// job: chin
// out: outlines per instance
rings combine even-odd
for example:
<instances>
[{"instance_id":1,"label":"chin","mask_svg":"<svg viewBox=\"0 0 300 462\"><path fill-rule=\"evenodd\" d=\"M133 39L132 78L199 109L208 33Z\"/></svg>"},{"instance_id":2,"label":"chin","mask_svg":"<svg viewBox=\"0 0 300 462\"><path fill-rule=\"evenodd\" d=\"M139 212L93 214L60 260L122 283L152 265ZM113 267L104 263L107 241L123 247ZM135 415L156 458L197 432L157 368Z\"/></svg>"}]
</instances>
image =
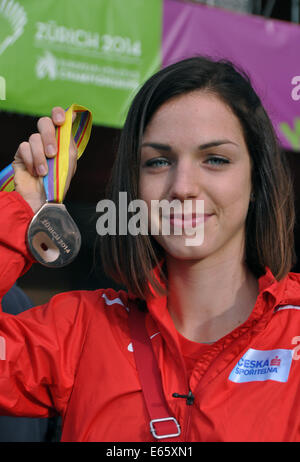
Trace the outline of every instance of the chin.
<instances>
[{"instance_id":1,"label":"chin","mask_svg":"<svg viewBox=\"0 0 300 462\"><path fill-rule=\"evenodd\" d=\"M200 260L208 256L210 253L206 245L186 245L184 240L188 237L182 236L181 235L180 239L174 237L171 239L166 240L164 239L159 239L158 241L161 246L165 251L166 255L170 255L172 257L176 259L183 260Z\"/></svg>"}]
</instances>

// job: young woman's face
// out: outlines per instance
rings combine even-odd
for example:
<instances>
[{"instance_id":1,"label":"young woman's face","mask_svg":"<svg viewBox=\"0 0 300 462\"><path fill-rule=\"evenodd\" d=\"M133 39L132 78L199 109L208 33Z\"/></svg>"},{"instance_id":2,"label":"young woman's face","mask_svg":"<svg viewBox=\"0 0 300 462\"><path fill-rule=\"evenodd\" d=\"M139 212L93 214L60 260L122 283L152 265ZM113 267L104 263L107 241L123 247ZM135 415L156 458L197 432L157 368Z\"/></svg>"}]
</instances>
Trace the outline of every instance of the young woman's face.
<instances>
[{"instance_id":1,"label":"young woman's face","mask_svg":"<svg viewBox=\"0 0 300 462\"><path fill-rule=\"evenodd\" d=\"M169 235L160 235L154 236L169 255L182 259L201 259L215 254L227 252L233 255L244 250L245 224L251 193L251 163L241 126L236 116L218 97L203 91L195 91L170 100L159 108L150 121L143 136L140 170L139 197L147 203L150 217L151 201L179 201L182 205L187 199L192 207L187 214L170 214L168 218L171 226ZM204 226L204 239L201 245L187 245L187 235L184 231L190 226ZM196 200L204 200L204 214L197 213ZM181 235L177 235L173 232L176 226L182 229Z\"/></svg>"}]
</instances>

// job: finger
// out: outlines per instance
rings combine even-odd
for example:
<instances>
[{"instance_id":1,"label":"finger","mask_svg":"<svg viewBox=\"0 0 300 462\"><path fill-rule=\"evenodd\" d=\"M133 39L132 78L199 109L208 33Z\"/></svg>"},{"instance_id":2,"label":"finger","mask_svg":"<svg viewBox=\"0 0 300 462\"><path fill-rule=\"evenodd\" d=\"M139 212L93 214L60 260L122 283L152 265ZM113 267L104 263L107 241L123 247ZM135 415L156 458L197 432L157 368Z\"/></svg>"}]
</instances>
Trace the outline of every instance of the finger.
<instances>
[{"instance_id":1,"label":"finger","mask_svg":"<svg viewBox=\"0 0 300 462\"><path fill-rule=\"evenodd\" d=\"M42 141L44 147L44 151L47 156L52 157L56 155L57 153L57 144L55 131L55 127L51 118L47 117L43 117L38 120L37 126L39 131L41 135Z\"/></svg>"},{"instance_id":2,"label":"finger","mask_svg":"<svg viewBox=\"0 0 300 462\"><path fill-rule=\"evenodd\" d=\"M61 107L57 106L52 109L52 113L51 114L53 122L57 125L62 125L65 121L65 110ZM74 110L72 113L72 124L75 121L77 114Z\"/></svg>"},{"instance_id":3,"label":"finger","mask_svg":"<svg viewBox=\"0 0 300 462\"><path fill-rule=\"evenodd\" d=\"M37 174L40 176L44 176L47 174L48 170L44 148L41 135L39 133L35 133L30 136L29 141L31 151L33 160L33 165L36 170Z\"/></svg>"},{"instance_id":4,"label":"finger","mask_svg":"<svg viewBox=\"0 0 300 462\"><path fill-rule=\"evenodd\" d=\"M55 124L60 126L61 125L65 122L65 112L63 108L58 106L52 109L51 115L52 119Z\"/></svg>"},{"instance_id":5,"label":"finger","mask_svg":"<svg viewBox=\"0 0 300 462\"><path fill-rule=\"evenodd\" d=\"M30 145L28 142L24 142L20 144L15 156L13 164L14 169L15 168L20 168L24 169L24 168L33 176L38 176L34 167L32 154L31 150Z\"/></svg>"}]
</instances>

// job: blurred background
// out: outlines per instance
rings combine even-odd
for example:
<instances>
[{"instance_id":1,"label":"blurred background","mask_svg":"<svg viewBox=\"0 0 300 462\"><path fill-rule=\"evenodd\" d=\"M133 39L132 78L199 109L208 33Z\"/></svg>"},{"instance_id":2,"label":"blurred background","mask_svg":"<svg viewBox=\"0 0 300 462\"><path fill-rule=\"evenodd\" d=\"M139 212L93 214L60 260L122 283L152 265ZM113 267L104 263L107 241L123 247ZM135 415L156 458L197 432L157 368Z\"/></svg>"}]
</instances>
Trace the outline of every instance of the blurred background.
<instances>
[{"instance_id":1,"label":"blurred background","mask_svg":"<svg viewBox=\"0 0 300 462\"><path fill-rule=\"evenodd\" d=\"M300 195L300 88L291 98L292 78L300 75L300 0L209 0L205 1L179 0L117 0L57 1L12 0L0 3L0 76L4 76L6 85L5 99L0 95L0 122L1 126L0 169L11 163L18 145L36 131L38 116L50 114L51 107L58 105L65 107L74 102L87 106L95 116L90 141L82 157L65 202L67 208L80 229L83 242L78 258L67 267L53 270L36 264L19 281L20 286L35 304L45 303L53 294L74 289L93 289L101 287L117 287L102 271L96 232L96 205L104 196L105 188L115 156L126 110L136 90L147 77L164 65L188 54L216 51L221 55L234 56L238 64L246 65L254 81L257 72L257 85L261 88L275 125L280 129L283 149L294 176L298 222L300 213L299 201ZM300 258L299 225L295 230L297 254ZM291 69L282 82L280 74L289 64ZM200 32L205 35L199 41L193 38ZM278 67L278 73L271 70L275 60ZM187 45L188 36L193 42L193 48ZM293 270L299 272L299 262ZM237 50L237 41L242 45Z\"/></svg>"}]
</instances>

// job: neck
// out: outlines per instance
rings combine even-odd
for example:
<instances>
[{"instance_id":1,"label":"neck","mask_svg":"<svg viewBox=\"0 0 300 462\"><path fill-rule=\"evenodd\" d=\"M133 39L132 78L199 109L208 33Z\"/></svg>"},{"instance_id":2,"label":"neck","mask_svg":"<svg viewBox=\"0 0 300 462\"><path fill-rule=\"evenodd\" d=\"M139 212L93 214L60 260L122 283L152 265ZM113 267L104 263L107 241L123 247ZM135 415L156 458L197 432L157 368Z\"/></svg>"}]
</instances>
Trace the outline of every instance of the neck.
<instances>
[{"instance_id":1,"label":"neck","mask_svg":"<svg viewBox=\"0 0 300 462\"><path fill-rule=\"evenodd\" d=\"M253 309L258 293L258 281L248 269L242 259L229 258L216 262L209 262L205 259L200 261L180 260L167 257L168 281L168 309L178 331L188 339L198 342L211 343L226 335L239 325L246 321Z\"/></svg>"}]
</instances>

